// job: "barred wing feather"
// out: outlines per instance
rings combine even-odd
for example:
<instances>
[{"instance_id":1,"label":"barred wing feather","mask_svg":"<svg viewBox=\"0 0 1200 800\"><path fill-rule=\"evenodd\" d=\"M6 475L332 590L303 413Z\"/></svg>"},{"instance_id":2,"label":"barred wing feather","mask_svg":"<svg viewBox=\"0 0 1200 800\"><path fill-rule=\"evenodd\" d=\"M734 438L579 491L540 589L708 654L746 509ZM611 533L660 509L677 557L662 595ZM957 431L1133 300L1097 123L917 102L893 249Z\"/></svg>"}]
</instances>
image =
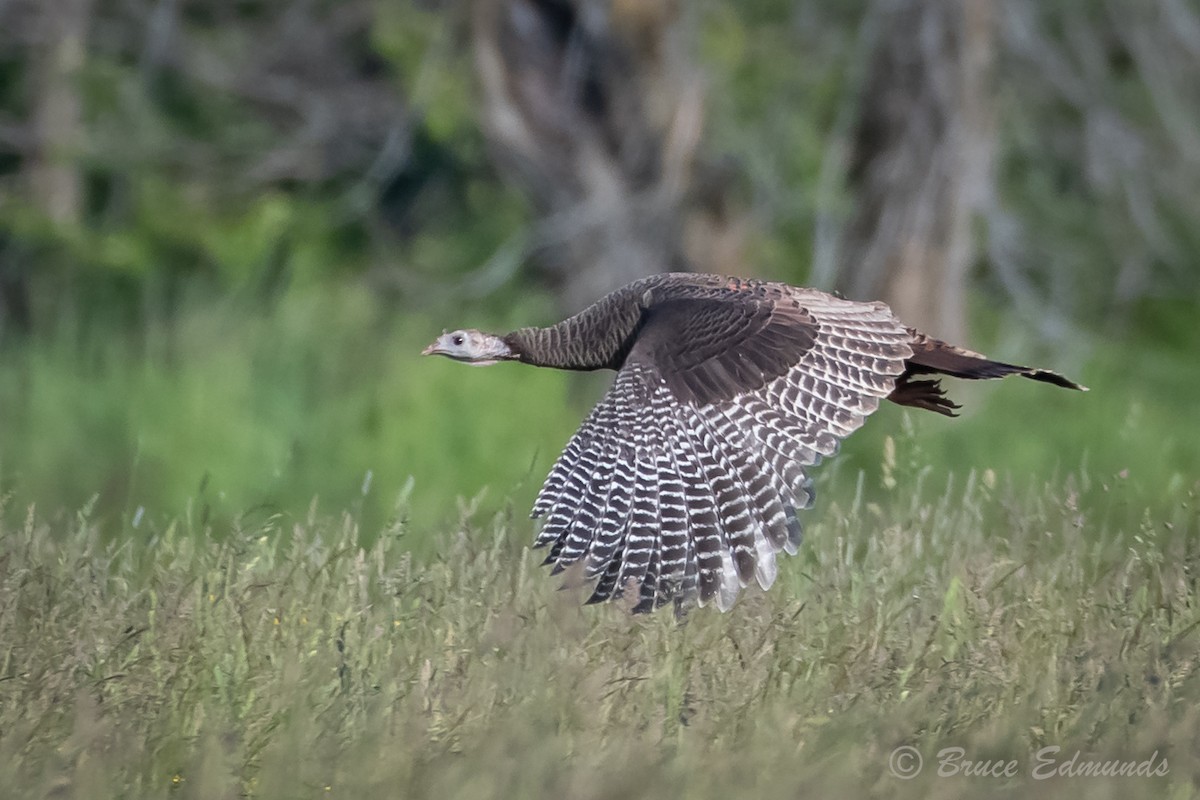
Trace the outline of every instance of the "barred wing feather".
<instances>
[{"instance_id":1,"label":"barred wing feather","mask_svg":"<svg viewBox=\"0 0 1200 800\"><path fill-rule=\"evenodd\" d=\"M911 354L910 334L883 304L850 303L818 292L790 288L765 292L759 283L732 301L712 297L674 299L652 307L612 387L570 440L539 493L532 516L547 518L536 544L551 546L548 560L558 570L582 559L585 577L597 579L590 603L630 594L638 611L649 611L669 601L709 603L728 610L740 590L753 581L767 589L776 578L776 554L796 551L802 533L795 513L813 502L807 469L835 452L841 439L859 427L893 389Z\"/></svg>"}]
</instances>

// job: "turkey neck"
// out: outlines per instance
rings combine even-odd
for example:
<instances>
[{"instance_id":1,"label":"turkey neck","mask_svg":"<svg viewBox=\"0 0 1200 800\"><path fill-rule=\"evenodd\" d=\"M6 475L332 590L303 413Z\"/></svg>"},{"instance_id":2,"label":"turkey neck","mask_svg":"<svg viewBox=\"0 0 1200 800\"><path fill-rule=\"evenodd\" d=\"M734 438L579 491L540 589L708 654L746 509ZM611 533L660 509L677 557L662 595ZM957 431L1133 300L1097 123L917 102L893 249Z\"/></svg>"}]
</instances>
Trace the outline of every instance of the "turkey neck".
<instances>
[{"instance_id":1,"label":"turkey neck","mask_svg":"<svg viewBox=\"0 0 1200 800\"><path fill-rule=\"evenodd\" d=\"M577 314L551 326L521 328L502 337L520 362L538 366L569 370L620 369L631 348L642 318L641 292L635 289L635 284L613 292Z\"/></svg>"}]
</instances>

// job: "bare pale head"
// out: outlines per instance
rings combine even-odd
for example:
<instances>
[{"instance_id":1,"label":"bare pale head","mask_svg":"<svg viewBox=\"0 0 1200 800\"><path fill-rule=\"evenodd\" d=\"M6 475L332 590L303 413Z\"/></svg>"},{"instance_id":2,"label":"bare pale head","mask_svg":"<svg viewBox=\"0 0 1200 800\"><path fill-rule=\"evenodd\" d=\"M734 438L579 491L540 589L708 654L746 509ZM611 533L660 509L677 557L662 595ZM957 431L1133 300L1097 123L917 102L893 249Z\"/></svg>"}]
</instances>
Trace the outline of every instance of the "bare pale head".
<instances>
[{"instance_id":1,"label":"bare pale head","mask_svg":"<svg viewBox=\"0 0 1200 800\"><path fill-rule=\"evenodd\" d=\"M443 333L440 337L422 351L422 355L439 355L476 366L486 366L502 360L513 360L517 355L501 337L474 329L462 329Z\"/></svg>"}]
</instances>

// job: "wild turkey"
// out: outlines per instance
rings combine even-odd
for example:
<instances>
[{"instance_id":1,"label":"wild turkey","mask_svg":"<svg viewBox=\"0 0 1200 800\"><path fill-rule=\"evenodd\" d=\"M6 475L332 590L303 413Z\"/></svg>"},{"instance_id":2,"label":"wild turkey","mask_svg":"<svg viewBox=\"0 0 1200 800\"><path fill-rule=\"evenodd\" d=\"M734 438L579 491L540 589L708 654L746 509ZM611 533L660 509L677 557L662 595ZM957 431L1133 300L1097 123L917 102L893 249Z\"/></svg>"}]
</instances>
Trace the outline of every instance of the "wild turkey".
<instances>
[{"instance_id":1,"label":"wild turkey","mask_svg":"<svg viewBox=\"0 0 1200 800\"><path fill-rule=\"evenodd\" d=\"M634 281L566 320L546 328L523 328L502 336L467 329L445 333L423 352L479 365L509 360L568 370L617 369L613 385L570 440L542 486L531 516L547 518L535 544L551 547L547 561L556 573L582 559L584 576L596 582L590 603L638 592L634 611L649 611L674 598L680 604L714 601L723 612L732 606L740 589L754 579L766 590L775 581L777 552L795 553L802 537L795 509L810 507L814 496L806 470L836 452L840 440L858 428L883 399L952 416L956 408L930 374L979 379L1015 374L1072 389L1085 388L1053 372L1002 363L929 337L899 322L885 304L847 301L816 290L763 281L687 273L668 273Z\"/></svg>"}]
</instances>

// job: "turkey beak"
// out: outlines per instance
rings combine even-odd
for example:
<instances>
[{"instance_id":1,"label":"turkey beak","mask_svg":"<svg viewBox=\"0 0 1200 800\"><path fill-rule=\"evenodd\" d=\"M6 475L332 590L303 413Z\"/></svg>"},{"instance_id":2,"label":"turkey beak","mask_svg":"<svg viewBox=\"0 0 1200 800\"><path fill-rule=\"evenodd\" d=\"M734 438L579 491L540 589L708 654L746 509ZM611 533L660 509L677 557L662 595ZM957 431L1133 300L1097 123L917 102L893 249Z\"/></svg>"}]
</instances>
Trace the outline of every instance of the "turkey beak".
<instances>
[{"instance_id":1,"label":"turkey beak","mask_svg":"<svg viewBox=\"0 0 1200 800\"><path fill-rule=\"evenodd\" d=\"M443 328L442 335L422 351L422 355L426 356L438 354L444 354L447 352L441 345L447 334L447 331Z\"/></svg>"}]
</instances>

